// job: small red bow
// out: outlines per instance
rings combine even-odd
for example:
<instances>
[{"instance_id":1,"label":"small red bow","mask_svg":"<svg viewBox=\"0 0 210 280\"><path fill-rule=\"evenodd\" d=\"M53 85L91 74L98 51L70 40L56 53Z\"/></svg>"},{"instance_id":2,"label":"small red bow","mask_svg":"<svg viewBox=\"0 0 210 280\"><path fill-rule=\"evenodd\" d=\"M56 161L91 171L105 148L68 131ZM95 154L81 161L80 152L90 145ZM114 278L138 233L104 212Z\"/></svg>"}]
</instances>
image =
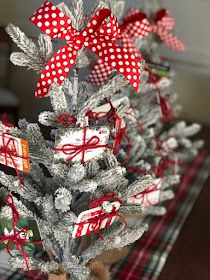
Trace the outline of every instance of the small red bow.
<instances>
[{"instance_id":1,"label":"small red bow","mask_svg":"<svg viewBox=\"0 0 210 280\"><path fill-rule=\"evenodd\" d=\"M110 213L103 213L103 212L98 216L91 218L83 222L77 223L75 224L80 227L80 232L81 230L85 224L91 224L91 229L94 231L98 231L99 236L102 240L103 238L103 237L100 230L101 230L101 225L103 221L107 219L107 221L110 221L105 225L111 225L111 222L114 217L118 217L124 224L128 224L127 223L125 219L117 210L115 206L114 205ZM121 206L122 205L122 201L118 198L114 196L116 195L112 192L107 192L104 196L92 200L89 205L90 209L103 206L103 202L107 201L112 202L119 202Z\"/></svg>"},{"instance_id":2,"label":"small red bow","mask_svg":"<svg viewBox=\"0 0 210 280\"><path fill-rule=\"evenodd\" d=\"M167 169L168 169L172 172L170 173L174 173L173 165L174 166L175 164L179 164L180 163L176 160L172 160L167 158L162 158L159 163L158 166L154 168L155 174L158 178L160 178L164 177L164 174Z\"/></svg>"},{"instance_id":3,"label":"small red bow","mask_svg":"<svg viewBox=\"0 0 210 280\"><path fill-rule=\"evenodd\" d=\"M0 243L7 242L6 245L6 249L8 253L8 254L12 255L11 254L9 247L10 243L15 243L16 245L16 249L21 251L26 265L28 271L30 270L29 263L26 253L24 249L24 244L33 244L35 245L42 244L44 241L31 242L26 240L28 235L28 229L25 227L21 229L18 231L16 231L16 225L20 220L20 216L14 204L14 201L12 196L11 195L7 195L5 200L7 205L11 208L12 212L12 231L13 235L6 236L4 235L0 235Z\"/></svg>"},{"instance_id":4,"label":"small red bow","mask_svg":"<svg viewBox=\"0 0 210 280\"><path fill-rule=\"evenodd\" d=\"M102 206L102 203L106 201L116 202L114 201L116 201L120 203L120 205L122 205L122 201L119 198L115 197L115 196L114 192L109 192L105 193L105 195L99 198L96 198L91 201L89 205L89 208L93 208L97 207Z\"/></svg>"},{"instance_id":5,"label":"small red bow","mask_svg":"<svg viewBox=\"0 0 210 280\"><path fill-rule=\"evenodd\" d=\"M74 124L76 124L77 120L77 118L69 114L61 114L58 119L59 123L59 124L63 124L69 127Z\"/></svg>"},{"instance_id":6,"label":"small red bow","mask_svg":"<svg viewBox=\"0 0 210 280\"><path fill-rule=\"evenodd\" d=\"M129 53L127 49L120 47L115 43L120 31L118 23L116 18L109 9L104 8L97 12L90 21L82 32L76 30L73 26L70 18L62 13L60 9L55 6L50 2L46 1L40 8L30 19L35 25L52 38L60 38L66 40L67 44L63 47L52 57L43 71L42 71L40 80L38 82L35 96L38 98L48 96L49 89L53 82L56 82L62 84L65 78L74 64L78 53L84 46L88 48L99 56L99 58L111 68L116 70L125 76L137 92L140 81L140 62L135 56ZM127 69L131 70L135 69L137 78L135 79Z\"/></svg>"}]
</instances>

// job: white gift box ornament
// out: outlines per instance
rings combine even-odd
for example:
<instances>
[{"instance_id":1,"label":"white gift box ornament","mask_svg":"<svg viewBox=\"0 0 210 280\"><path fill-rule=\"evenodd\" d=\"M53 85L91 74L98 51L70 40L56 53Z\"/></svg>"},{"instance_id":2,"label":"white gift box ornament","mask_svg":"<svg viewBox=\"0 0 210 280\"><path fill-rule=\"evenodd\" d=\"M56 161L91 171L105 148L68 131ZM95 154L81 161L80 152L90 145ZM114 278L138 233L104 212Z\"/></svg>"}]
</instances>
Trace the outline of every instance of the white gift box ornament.
<instances>
[{"instance_id":1,"label":"white gift box ornament","mask_svg":"<svg viewBox=\"0 0 210 280\"><path fill-rule=\"evenodd\" d=\"M87 127L81 128L63 129L59 129L59 130L56 136L55 148L55 152L54 159L57 161L62 161L66 162L70 161L75 162L79 162L83 163L92 159L97 159L102 158L104 153L106 149L111 148L108 144L109 136L110 132L108 128L104 126L104 127L93 128Z\"/></svg>"},{"instance_id":2,"label":"white gift box ornament","mask_svg":"<svg viewBox=\"0 0 210 280\"><path fill-rule=\"evenodd\" d=\"M149 206L157 204L159 201L161 186L161 179L159 178L155 180L154 179L154 183L143 191L133 196L128 199L128 204L139 204L143 206Z\"/></svg>"}]
</instances>

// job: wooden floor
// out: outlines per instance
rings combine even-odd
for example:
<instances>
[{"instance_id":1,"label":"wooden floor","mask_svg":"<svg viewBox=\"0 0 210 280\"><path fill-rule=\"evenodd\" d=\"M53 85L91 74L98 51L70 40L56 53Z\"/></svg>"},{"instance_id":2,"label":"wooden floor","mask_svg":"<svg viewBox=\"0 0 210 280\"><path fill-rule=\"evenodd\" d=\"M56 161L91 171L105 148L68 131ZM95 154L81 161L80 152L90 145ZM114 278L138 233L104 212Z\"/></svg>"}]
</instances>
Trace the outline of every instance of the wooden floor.
<instances>
[{"instance_id":1,"label":"wooden floor","mask_svg":"<svg viewBox=\"0 0 210 280\"><path fill-rule=\"evenodd\" d=\"M168 258L164 268L158 280L210 280L210 177L209 177L194 207L182 229L178 238ZM205 146L210 152L210 128L205 127L201 132L200 135L206 141Z\"/></svg>"}]
</instances>

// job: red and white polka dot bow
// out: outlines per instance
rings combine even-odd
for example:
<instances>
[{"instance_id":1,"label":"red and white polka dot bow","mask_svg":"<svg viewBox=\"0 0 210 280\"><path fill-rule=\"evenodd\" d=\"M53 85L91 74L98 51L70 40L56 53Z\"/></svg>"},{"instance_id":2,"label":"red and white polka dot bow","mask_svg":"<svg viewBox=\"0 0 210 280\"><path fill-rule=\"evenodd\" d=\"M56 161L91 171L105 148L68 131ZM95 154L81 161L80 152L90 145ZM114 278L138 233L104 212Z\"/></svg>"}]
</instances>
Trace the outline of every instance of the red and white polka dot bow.
<instances>
[{"instance_id":1,"label":"red and white polka dot bow","mask_svg":"<svg viewBox=\"0 0 210 280\"><path fill-rule=\"evenodd\" d=\"M172 33L170 31L174 28L175 22L174 18L173 17L168 10L164 9L160 9L156 14L154 18L154 23L152 24L151 25L152 32L156 33L165 44L170 48L175 51L180 51L178 52L185 51L186 48L184 43L176 36Z\"/></svg>"},{"instance_id":2,"label":"red and white polka dot bow","mask_svg":"<svg viewBox=\"0 0 210 280\"><path fill-rule=\"evenodd\" d=\"M146 14L138 10L134 14L131 9L123 19L123 23L120 26L120 33L118 39L121 43L124 48L128 49L129 52L134 54L137 58L142 59L142 57L138 50L138 49L133 40L133 38L142 38L148 36L151 31L151 26L147 18ZM104 60L99 59L92 69L91 73L87 76L87 81L95 85L99 86L103 84L112 72L112 67L103 61ZM135 68L131 67L127 62L127 69L126 69L130 76L133 75L134 79L138 79L137 73ZM118 56L121 58L121 55Z\"/></svg>"},{"instance_id":3,"label":"red and white polka dot bow","mask_svg":"<svg viewBox=\"0 0 210 280\"><path fill-rule=\"evenodd\" d=\"M146 14L137 9L132 8L128 12L126 16L123 20L123 24L119 27L121 31L118 38L121 42L122 46L126 48L137 57L142 60L142 58L132 38L142 38L147 36L152 32L156 33L165 44L170 48L177 51L184 51L185 47L184 43L171 33L169 31L174 28L175 22L173 17L170 12L164 9L157 12L154 19L154 23L150 23L148 19ZM87 81L93 84L98 86L102 85L112 72L112 68L106 63L103 60L99 59L95 65L94 65L90 74L87 78ZM128 67L127 71L136 78L135 69Z\"/></svg>"},{"instance_id":4,"label":"red and white polka dot bow","mask_svg":"<svg viewBox=\"0 0 210 280\"><path fill-rule=\"evenodd\" d=\"M41 78L38 82L35 96L39 98L48 96L49 89L52 83L55 82L62 84L76 60L77 55L79 50L85 46L98 55L100 59L110 67L115 69L125 76L137 92L140 81L140 62L134 55L129 53L127 49L117 45L116 40L119 35L120 29L116 18L109 9L104 8L97 12L90 21L87 26L82 32L78 31L74 28L70 19L60 11L60 9L55 6L50 2L46 1L37 11L30 19L30 20L44 32L52 38L60 38L66 40L67 44L58 51L50 60L41 74ZM128 72L127 70L128 64L136 72L135 77Z\"/></svg>"}]
</instances>

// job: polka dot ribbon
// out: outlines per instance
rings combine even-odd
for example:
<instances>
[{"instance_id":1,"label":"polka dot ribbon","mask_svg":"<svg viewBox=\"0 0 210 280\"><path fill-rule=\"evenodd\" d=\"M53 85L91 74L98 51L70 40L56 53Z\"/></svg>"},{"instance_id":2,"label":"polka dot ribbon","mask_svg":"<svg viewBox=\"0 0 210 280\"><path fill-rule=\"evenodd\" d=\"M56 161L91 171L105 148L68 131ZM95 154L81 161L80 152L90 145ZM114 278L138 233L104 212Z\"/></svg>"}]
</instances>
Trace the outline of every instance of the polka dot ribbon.
<instances>
[{"instance_id":1,"label":"polka dot ribbon","mask_svg":"<svg viewBox=\"0 0 210 280\"><path fill-rule=\"evenodd\" d=\"M182 52L180 51L185 51L186 48L184 43L176 36L172 33L170 31L174 28L175 22L174 18L173 17L168 10L164 9L160 9L156 14L154 18L154 22L151 26L152 32L156 33L165 44L170 48L175 51Z\"/></svg>"},{"instance_id":2,"label":"polka dot ribbon","mask_svg":"<svg viewBox=\"0 0 210 280\"><path fill-rule=\"evenodd\" d=\"M148 36L151 31L151 27L146 15L142 12L138 10L134 14L131 10L127 14L123 20L123 22L120 26L120 33L118 39L121 43L121 45L134 55L141 61L142 57L137 48L132 38L142 38ZM87 81L95 85L100 86L105 82L112 72L112 67L103 61L104 60L99 59L92 69L91 73L87 76ZM136 81L138 78L138 74L135 68L133 63L130 64L127 60L126 62L126 70L128 74L128 78L133 77ZM122 54L118 54L119 59L122 59ZM122 61L118 62L122 65ZM119 70L124 71L124 68Z\"/></svg>"},{"instance_id":3,"label":"polka dot ribbon","mask_svg":"<svg viewBox=\"0 0 210 280\"><path fill-rule=\"evenodd\" d=\"M41 73L41 77L38 82L35 97L40 98L48 96L49 89L53 82L56 82L61 85L75 62L78 53L82 48L86 47L98 55L100 59L110 67L115 69L121 73L127 78L137 92L140 81L140 62L134 55L129 53L127 49L117 45L116 42L120 32L119 26L116 18L109 9L103 8L94 15L83 31L78 31L74 28L70 19L55 6L51 2L47 1L40 7L30 19L34 24L53 39L60 38L67 41L67 44L58 51L50 60L45 68ZM127 64L132 66L132 68L136 70L136 74L133 77L127 70Z\"/></svg>"},{"instance_id":4,"label":"polka dot ribbon","mask_svg":"<svg viewBox=\"0 0 210 280\"><path fill-rule=\"evenodd\" d=\"M184 43L176 36L169 32L171 30L174 28L175 22L173 17L170 12L164 9L161 10L156 13L153 23L150 23L148 19L146 14L137 9L130 9L129 11L123 20L123 22L120 28L121 31L117 39L121 41L122 46L126 48L138 58L140 59L142 58L132 38L143 38L147 36L152 32L156 33L165 44L170 48L176 51L184 51L185 47ZM106 62L105 64L103 60L99 59L92 69L91 74L87 77L87 81L93 84L98 86L102 85L112 72L112 68ZM136 78L135 69L132 69L132 65L127 64L127 72L135 78Z\"/></svg>"}]
</instances>

